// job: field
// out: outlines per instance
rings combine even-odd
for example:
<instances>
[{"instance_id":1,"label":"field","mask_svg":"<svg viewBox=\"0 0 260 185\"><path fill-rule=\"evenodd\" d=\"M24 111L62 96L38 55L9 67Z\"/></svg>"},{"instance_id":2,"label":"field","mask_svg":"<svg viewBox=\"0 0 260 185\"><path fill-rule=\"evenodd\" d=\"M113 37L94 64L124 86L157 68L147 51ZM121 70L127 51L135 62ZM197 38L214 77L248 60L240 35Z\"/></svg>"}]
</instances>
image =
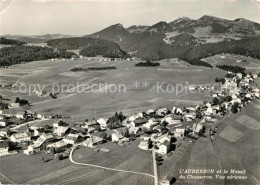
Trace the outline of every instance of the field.
<instances>
[{"instance_id":1,"label":"field","mask_svg":"<svg viewBox=\"0 0 260 185\"><path fill-rule=\"evenodd\" d=\"M138 61L102 61L95 59L93 60L62 60L34 62L12 66L7 69L0 69L1 82L6 82L31 85L36 84L45 87L45 91L52 92L52 85L58 84L59 88L66 84L64 92L59 94L57 99L52 99L45 97L39 97L33 94L14 92L6 88L1 88L0 93L6 99L14 100L17 96L30 101L32 106L28 107L33 111L40 113L56 113L67 114L71 116L71 121L79 121L88 118L113 115L116 110L128 114L163 106L170 107L175 106L195 105L212 98L210 93L193 93L184 88L183 92L176 94L176 90L171 92L157 92L157 83L166 83L162 87L163 91L167 89L167 84L213 84L216 77L223 77L226 73L216 68L212 69L201 67L191 66L184 62L177 62L165 60L160 61L161 66L154 68L134 67ZM247 181L242 181L243 184L259 184L259 138L259 126L260 120L259 113L260 107L259 100L255 100L241 112L226 119L218 127L218 131L213 142L207 137L202 137L190 144L189 139L180 140L181 146L168 156L164 158L163 165L158 167L159 178L168 175L176 178L176 184L228 184L237 184L241 182L236 180L207 180L179 179L181 169L213 169L217 170L224 169L246 169ZM8 157L1 158L0 163L1 168L0 181L8 183L24 183L33 184L37 183L52 184L96 184L116 184L121 185L124 178L123 184L152 185L153 181L152 177L111 171L72 164L68 159L61 161L54 159L46 163L42 162L41 157L54 158L50 155L44 154L29 156L19 153ZM138 149L139 139L138 139L125 147L120 147L111 143L107 143L101 146L107 148L111 152L96 152L84 146L74 152L73 158L76 162L87 163L125 170L130 170L143 173L153 174L151 152ZM259 60L254 60L244 63L238 63L233 59L217 56L205 59L213 64L244 65L249 71L256 72L259 68ZM85 67L87 66L117 66L116 70L81 72L71 72L70 69L77 67ZM85 93L71 91L86 85L106 83L108 87L102 86L100 92L96 92L98 86L93 89L87 88ZM126 87L126 92L108 92L113 85ZM135 82L139 82L139 86L135 87ZM41 124L49 124L48 120ZM242 56L231 56L239 58Z\"/></svg>"},{"instance_id":2,"label":"field","mask_svg":"<svg viewBox=\"0 0 260 185\"><path fill-rule=\"evenodd\" d=\"M0 69L1 77L1 81L5 81L20 84L33 85L37 85L37 89L42 88L48 93L53 91L62 90L63 84L63 93L59 94L57 99L39 97L34 94L22 93L13 93L6 89L2 89L0 93L5 97L13 100L18 96L28 99L33 104L30 108L32 111L42 113L60 113L72 115L74 120L82 120L86 118L90 118L102 116L110 116L116 111L122 111L129 114L163 106L171 108L173 106L181 106L193 104L197 105L203 101L211 99L209 93L196 93L188 91L188 84L213 84L215 78L224 76L224 72L207 68L193 66L189 66L184 62L167 62L167 60L160 61L161 66L155 68L149 67L137 67L133 66L139 61L101 61L97 60L62 60L34 62L12 66L7 69ZM81 66L117 66L116 70L80 72L71 72L70 69ZM82 90L83 86L85 88L83 93L78 91L71 92L78 89ZM97 86L91 88L93 84L101 84L101 87ZM181 87L182 85L182 90L176 89ZM138 86L134 86L136 82Z\"/></svg>"},{"instance_id":3,"label":"field","mask_svg":"<svg viewBox=\"0 0 260 185\"><path fill-rule=\"evenodd\" d=\"M175 184L181 185L184 184L241 184L255 185L259 184L260 175L259 151L260 153L259 143L260 139L259 135L260 133L258 127L249 127L246 121L241 122L240 119L249 118L248 120L255 120L258 126L260 123L260 115L259 117L260 104L258 99L250 104L247 108L242 110L239 114L233 115L226 119L218 125L218 131L213 142L212 143L209 137L201 137L194 143L190 143L183 141L181 147L176 150L173 154L166 158L163 166L159 167L161 175L162 176L169 174L177 179ZM197 180L191 179L179 179L180 175L188 175L186 174L180 173L180 169L207 169L222 170L224 169L230 171L231 169L240 170L246 170L247 180L231 180L215 179L215 172L213 175L213 180L209 179L204 180L202 179ZM220 135L223 135L227 138L224 138ZM187 174L190 175L198 175L196 174Z\"/></svg>"},{"instance_id":4,"label":"field","mask_svg":"<svg viewBox=\"0 0 260 185\"><path fill-rule=\"evenodd\" d=\"M207 62L215 67L217 65L229 65L238 66L246 68L247 73L248 72L252 72L257 73L260 71L260 63L258 59L250 58L252 57L247 57L239 55L228 54L225 54L221 55L217 55L203 59L203 61ZM245 60L248 62L243 62L241 61Z\"/></svg>"},{"instance_id":5,"label":"field","mask_svg":"<svg viewBox=\"0 0 260 185\"><path fill-rule=\"evenodd\" d=\"M15 183L38 184L80 184L122 184L122 178L125 184L134 184L139 185L144 184L149 185L153 185L153 178L151 177L135 174L105 170L97 168L82 166L70 163L68 159L61 161L54 159L44 164L41 159L43 155L47 158L54 158L50 155L42 154L30 156L21 153L6 157L0 160L1 169L1 173L6 175L11 181ZM150 151L146 151L139 149L137 145L139 144L140 140L138 139L130 144L120 147L112 143L107 143L101 146L110 150L108 153L99 151L98 153L92 149L83 146L79 149L75 151L73 158L76 162L88 163L113 168L144 173L153 174L152 169L152 156Z\"/></svg>"}]
</instances>

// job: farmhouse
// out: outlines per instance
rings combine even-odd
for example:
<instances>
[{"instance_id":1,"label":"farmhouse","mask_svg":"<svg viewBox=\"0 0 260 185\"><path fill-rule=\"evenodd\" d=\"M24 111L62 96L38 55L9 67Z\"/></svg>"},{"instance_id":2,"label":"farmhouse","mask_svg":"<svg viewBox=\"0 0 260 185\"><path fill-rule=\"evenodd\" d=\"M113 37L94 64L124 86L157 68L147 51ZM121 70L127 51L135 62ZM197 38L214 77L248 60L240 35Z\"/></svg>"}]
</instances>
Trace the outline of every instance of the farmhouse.
<instances>
[{"instance_id":1,"label":"farmhouse","mask_svg":"<svg viewBox=\"0 0 260 185\"><path fill-rule=\"evenodd\" d=\"M197 124L193 124L193 131L195 134L199 134L199 132L203 129L203 125L199 123Z\"/></svg>"},{"instance_id":2,"label":"farmhouse","mask_svg":"<svg viewBox=\"0 0 260 185\"><path fill-rule=\"evenodd\" d=\"M10 106L10 108L16 108L20 107L20 104L18 103L11 103Z\"/></svg>"},{"instance_id":3,"label":"farmhouse","mask_svg":"<svg viewBox=\"0 0 260 185\"><path fill-rule=\"evenodd\" d=\"M108 119L101 118L97 120L97 123L99 123L102 130L105 129L107 129L107 123Z\"/></svg>"},{"instance_id":4,"label":"farmhouse","mask_svg":"<svg viewBox=\"0 0 260 185\"><path fill-rule=\"evenodd\" d=\"M103 138L96 136L92 136L89 138L84 142L83 141L83 145L88 147L92 148L97 145L102 143L103 142Z\"/></svg>"},{"instance_id":5,"label":"farmhouse","mask_svg":"<svg viewBox=\"0 0 260 185\"><path fill-rule=\"evenodd\" d=\"M168 141L164 141L164 142L159 144L158 147L157 152L161 154L167 154L169 152L170 148L170 142Z\"/></svg>"},{"instance_id":6,"label":"farmhouse","mask_svg":"<svg viewBox=\"0 0 260 185\"><path fill-rule=\"evenodd\" d=\"M0 142L0 156L4 154L8 153L9 149L9 143L7 142Z\"/></svg>"},{"instance_id":7,"label":"farmhouse","mask_svg":"<svg viewBox=\"0 0 260 185\"><path fill-rule=\"evenodd\" d=\"M15 116L17 117L15 118L24 119L25 119L26 115L26 112L24 111L18 111Z\"/></svg>"},{"instance_id":8,"label":"farmhouse","mask_svg":"<svg viewBox=\"0 0 260 185\"><path fill-rule=\"evenodd\" d=\"M0 125L1 127L5 127L9 124L5 121L0 121Z\"/></svg>"},{"instance_id":9,"label":"farmhouse","mask_svg":"<svg viewBox=\"0 0 260 185\"><path fill-rule=\"evenodd\" d=\"M18 143L22 142L31 141L31 136L27 135L29 134L25 132L20 132L22 133L18 133L11 136L10 139L12 142L17 142Z\"/></svg>"},{"instance_id":10,"label":"farmhouse","mask_svg":"<svg viewBox=\"0 0 260 185\"><path fill-rule=\"evenodd\" d=\"M159 108L156 112L157 115L160 116L164 116L168 113L168 109L166 108Z\"/></svg>"},{"instance_id":11,"label":"farmhouse","mask_svg":"<svg viewBox=\"0 0 260 185\"><path fill-rule=\"evenodd\" d=\"M57 153L61 152L65 150L67 146L67 143L62 140L54 143L52 143L47 145L46 148L47 150L51 150L49 149L54 148Z\"/></svg>"},{"instance_id":12,"label":"farmhouse","mask_svg":"<svg viewBox=\"0 0 260 185\"><path fill-rule=\"evenodd\" d=\"M23 151L25 152L23 153L30 155L34 153L36 153L42 151L44 148L45 150L46 145L52 141L53 141L54 137L51 135L44 134L40 136L33 145L28 146L28 149Z\"/></svg>"},{"instance_id":13,"label":"farmhouse","mask_svg":"<svg viewBox=\"0 0 260 185\"><path fill-rule=\"evenodd\" d=\"M171 184L171 180L172 178L171 177L167 175L168 176L164 176L160 181L160 185L170 185Z\"/></svg>"},{"instance_id":14,"label":"farmhouse","mask_svg":"<svg viewBox=\"0 0 260 185\"><path fill-rule=\"evenodd\" d=\"M174 136L179 137L184 137L186 133L186 129L184 128L176 128L175 133L174 131Z\"/></svg>"},{"instance_id":15,"label":"farmhouse","mask_svg":"<svg viewBox=\"0 0 260 185\"><path fill-rule=\"evenodd\" d=\"M64 136L69 133L69 127L65 127L61 126L58 127L52 132L58 135L59 136Z\"/></svg>"},{"instance_id":16,"label":"farmhouse","mask_svg":"<svg viewBox=\"0 0 260 185\"><path fill-rule=\"evenodd\" d=\"M149 150L149 144L147 140L145 141L141 141L139 145L138 146L139 148L145 150Z\"/></svg>"},{"instance_id":17,"label":"farmhouse","mask_svg":"<svg viewBox=\"0 0 260 185\"><path fill-rule=\"evenodd\" d=\"M120 142L120 140L121 140L125 137L123 136L119 133L113 133L111 136L112 143L113 142Z\"/></svg>"},{"instance_id":18,"label":"farmhouse","mask_svg":"<svg viewBox=\"0 0 260 185\"><path fill-rule=\"evenodd\" d=\"M79 141L80 136L77 134L71 134L71 132L68 136L63 139L65 143L70 144L74 144Z\"/></svg>"},{"instance_id":19,"label":"farmhouse","mask_svg":"<svg viewBox=\"0 0 260 185\"><path fill-rule=\"evenodd\" d=\"M95 127L99 126L99 123L97 121L93 120L92 121L86 122L84 126L83 127L83 128L87 128L88 130L88 132L92 132L97 128Z\"/></svg>"},{"instance_id":20,"label":"farmhouse","mask_svg":"<svg viewBox=\"0 0 260 185\"><path fill-rule=\"evenodd\" d=\"M140 134L140 133L142 129L139 127L133 127L133 126L129 128L129 134L132 134L136 135Z\"/></svg>"},{"instance_id":21,"label":"farmhouse","mask_svg":"<svg viewBox=\"0 0 260 185\"><path fill-rule=\"evenodd\" d=\"M2 129L0 129L0 137L8 137L10 133L10 130L6 128Z\"/></svg>"}]
</instances>

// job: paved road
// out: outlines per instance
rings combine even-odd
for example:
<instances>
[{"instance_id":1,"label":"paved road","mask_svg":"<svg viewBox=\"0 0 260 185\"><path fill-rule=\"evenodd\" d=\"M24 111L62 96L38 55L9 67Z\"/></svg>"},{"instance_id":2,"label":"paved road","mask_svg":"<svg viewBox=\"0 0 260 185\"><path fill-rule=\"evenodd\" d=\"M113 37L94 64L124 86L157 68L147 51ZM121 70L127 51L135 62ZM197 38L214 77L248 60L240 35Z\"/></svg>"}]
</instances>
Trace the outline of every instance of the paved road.
<instances>
[{"instance_id":1,"label":"paved road","mask_svg":"<svg viewBox=\"0 0 260 185\"><path fill-rule=\"evenodd\" d=\"M154 185L158 185L159 184L158 181L158 177L157 164L155 156L156 154L155 150L153 148L152 152L153 160L154 176Z\"/></svg>"},{"instance_id":2,"label":"paved road","mask_svg":"<svg viewBox=\"0 0 260 185\"><path fill-rule=\"evenodd\" d=\"M74 164L86 166L94 167L107 170L120 172L129 173L142 175L147 176L154 178L154 176L150 174L138 172L130 171L126 170L122 170L113 168L110 168L102 166L85 163L82 163L74 161L72 155L73 157L73 153L75 149L72 149L70 153L69 160Z\"/></svg>"}]
</instances>

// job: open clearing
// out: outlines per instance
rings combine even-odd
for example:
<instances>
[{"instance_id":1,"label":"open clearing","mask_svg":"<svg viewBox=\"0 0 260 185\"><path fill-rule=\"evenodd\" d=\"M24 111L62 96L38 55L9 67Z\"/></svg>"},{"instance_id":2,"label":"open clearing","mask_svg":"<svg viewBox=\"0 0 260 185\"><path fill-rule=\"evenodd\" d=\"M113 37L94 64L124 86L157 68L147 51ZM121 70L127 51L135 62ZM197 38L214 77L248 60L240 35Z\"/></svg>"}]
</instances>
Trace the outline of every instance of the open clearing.
<instances>
[{"instance_id":1,"label":"open clearing","mask_svg":"<svg viewBox=\"0 0 260 185\"><path fill-rule=\"evenodd\" d=\"M127 114L138 112L161 106L165 106L170 108L174 105L179 106L189 105L192 101L197 104L210 99L209 93L197 93L189 92L187 87L191 84L213 84L216 77L223 77L225 73L221 71L197 66L189 66L183 62L166 62L169 60L164 60L160 61L161 67L137 67L133 66L140 61L113 61L105 62L97 60L62 60L33 62L11 66L7 69L0 69L1 80L13 83L18 82L17 84L34 84L43 89L48 93L59 90L61 91L63 86L64 93L60 93L58 99L50 99L46 97L39 97L34 94L30 95L27 93L12 93L11 90L3 89L0 92L4 97L12 99L19 96L29 100L34 105L29 108L34 112L49 113L59 113L68 114L72 116L74 120L82 120L86 118L90 118L102 116L109 116L118 111L122 111ZM85 67L96 66L116 66L118 69L101 71L75 72L71 72L70 69L81 66ZM84 91L81 90L84 86ZM95 85L101 85L101 87Z\"/></svg>"},{"instance_id":2,"label":"open clearing","mask_svg":"<svg viewBox=\"0 0 260 185\"><path fill-rule=\"evenodd\" d=\"M239 140L242 136L243 137L244 134L241 132L237 130L231 126L227 126L219 135L221 137L231 142L235 142Z\"/></svg>"},{"instance_id":3,"label":"open clearing","mask_svg":"<svg viewBox=\"0 0 260 185\"><path fill-rule=\"evenodd\" d=\"M224 54L222 55L217 55L203 59L203 61L207 62L215 67L217 65L229 65L238 66L246 68L246 71L258 73L260 70L260 60L249 57L238 55L228 54ZM248 62L243 62L241 61L245 60Z\"/></svg>"}]
</instances>

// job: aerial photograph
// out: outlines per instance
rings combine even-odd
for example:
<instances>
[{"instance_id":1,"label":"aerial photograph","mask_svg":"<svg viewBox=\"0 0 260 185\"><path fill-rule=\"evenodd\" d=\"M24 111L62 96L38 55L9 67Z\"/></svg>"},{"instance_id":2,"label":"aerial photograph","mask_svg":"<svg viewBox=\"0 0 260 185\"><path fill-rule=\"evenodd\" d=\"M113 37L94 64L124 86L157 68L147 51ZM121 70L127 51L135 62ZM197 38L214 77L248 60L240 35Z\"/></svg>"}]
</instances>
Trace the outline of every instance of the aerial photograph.
<instances>
[{"instance_id":1,"label":"aerial photograph","mask_svg":"<svg viewBox=\"0 0 260 185\"><path fill-rule=\"evenodd\" d=\"M260 0L0 0L0 184L96 185L260 185L260 16Z\"/></svg>"}]
</instances>

